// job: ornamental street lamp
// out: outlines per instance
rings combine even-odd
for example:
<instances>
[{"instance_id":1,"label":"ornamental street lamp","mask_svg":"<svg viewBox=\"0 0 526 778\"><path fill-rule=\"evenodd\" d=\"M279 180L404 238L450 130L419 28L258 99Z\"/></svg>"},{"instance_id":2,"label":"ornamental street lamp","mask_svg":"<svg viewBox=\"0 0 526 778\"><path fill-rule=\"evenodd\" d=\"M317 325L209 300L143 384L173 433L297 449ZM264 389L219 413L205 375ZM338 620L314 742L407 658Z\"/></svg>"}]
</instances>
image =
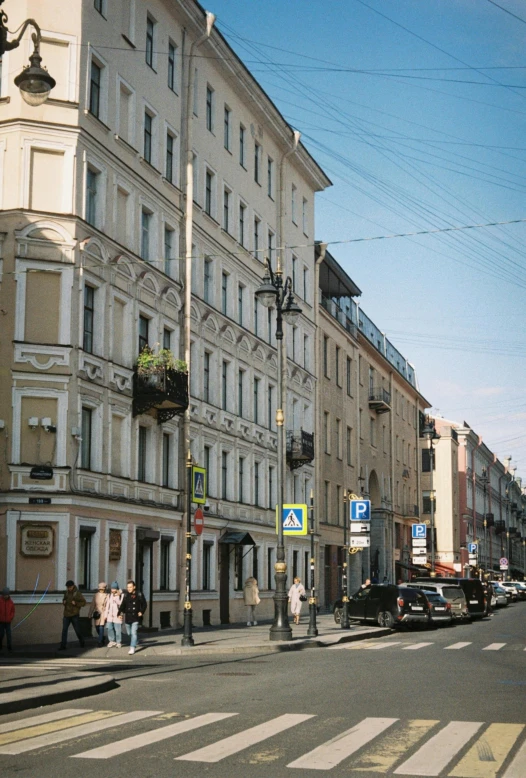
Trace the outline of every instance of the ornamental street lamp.
<instances>
[{"instance_id":1,"label":"ornamental street lamp","mask_svg":"<svg viewBox=\"0 0 526 778\"><path fill-rule=\"evenodd\" d=\"M32 26L36 30L32 35L34 47L33 53L29 57L29 64L14 80L15 85L19 88L21 95L25 102L32 106L37 106L42 104L48 99L50 92L57 83L41 65L42 59L40 55L41 31L36 21L28 18L14 34L18 33L17 37L8 42L7 37L9 31L6 26L8 19L7 14L2 10L0 14L0 58L7 51L13 50L19 46L23 35L28 26ZM0 0L1 5L6 0Z\"/></svg>"},{"instance_id":2,"label":"ornamental street lamp","mask_svg":"<svg viewBox=\"0 0 526 778\"><path fill-rule=\"evenodd\" d=\"M349 570L348 563L349 559L347 535L347 490L344 490L343 503L344 501L344 511L343 552L344 556L343 560L342 577L342 586L343 594L342 599L343 605L340 623L342 629L349 629L350 625L349 620L349 608L348 587L347 580L348 582Z\"/></svg>"},{"instance_id":3,"label":"ornamental street lamp","mask_svg":"<svg viewBox=\"0 0 526 778\"><path fill-rule=\"evenodd\" d=\"M307 637L317 637L318 631L316 621L316 614L317 608L316 603L315 580L315 558L314 535L315 531L314 516L314 496L312 488L310 494L310 530L309 528L311 542L310 563L310 587L309 610L309 625L307 633Z\"/></svg>"},{"instance_id":4,"label":"ornamental street lamp","mask_svg":"<svg viewBox=\"0 0 526 778\"><path fill-rule=\"evenodd\" d=\"M292 292L292 282L290 276L283 280L280 257L278 256L276 272L272 270L269 259L266 259L266 272L262 283L255 293L260 302L267 308L276 307L277 378L277 405L276 414L278 455L277 460L277 555L275 567L274 621L271 627L269 636L271 640L292 640L292 631L288 621L287 606L288 598L286 589L287 569L285 558L283 527L284 479L284 443L283 382L283 321L293 324L301 313L301 309L295 301Z\"/></svg>"},{"instance_id":5,"label":"ornamental street lamp","mask_svg":"<svg viewBox=\"0 0 526 778\"><path fill-rule=\"evenodd\" d=\"M440 437L431 421L428 421L423 431L423 436L427 442L428 446L430 467L430 519L431 541L430 574L433 578L436 574L435 567L435 508L433 488L433 483L434 461L435 453L433 443L434 440L438 440Z\"/></svg>"},{"instance_id":6,"label":"ornamental street lamp","mask_svg":"<svg viewBox=\"0 0 526 778\"><path fill-rule=\"evenodd\" d=\"M487 486L490 480L487 473L487 470L484 466L482 469L481 482L483 486L483 518L484 540L484 553L483 557L484 563L484 572L487 572L489 566L489 562L487 544L487 519L486 510L487 490Z\"/></svg>"}]
</instances>

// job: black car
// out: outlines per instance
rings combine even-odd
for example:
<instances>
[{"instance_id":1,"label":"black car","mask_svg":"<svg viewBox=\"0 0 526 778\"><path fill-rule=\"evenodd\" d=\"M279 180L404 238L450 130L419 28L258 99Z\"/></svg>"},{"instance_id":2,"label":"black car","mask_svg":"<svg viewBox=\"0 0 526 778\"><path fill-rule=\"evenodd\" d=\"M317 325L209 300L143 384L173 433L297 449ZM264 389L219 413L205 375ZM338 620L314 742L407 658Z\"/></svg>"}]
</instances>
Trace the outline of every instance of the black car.
<instances>
[{"instance_id":1,"label":"black car","mask_svg":"<svg viewBox=\"0 0 526 778\"><path fill-rule=\"evenodd\" d=\"M392 627L404 624L428 624L430 617L430 607L428 601L422 591L406 587L386 584L373 585L361 589L349 600L348 609L350 618L364 623L368 622L375 623L383 627ZM334 605L334 616L336 623L340 622L343 605L342 600L337 600Z\"/></svg>"},{"instance_id":2,"label":"black car","mask_svg":"<svg viewBox=\"0 0 526 778\"><path fill-rule=\"evenodd\" d=\"M426 597L430 605L430 622L436 625L451 625L453 622L453 618L451 610L451 604L439 593L427 590L423 590Z\"/></svg>"},{"instance_id":3,"label":"black car","mask_svg":"<svg viewBox=\"0 0 526 778\"><path fill-rule=\"evenodd\" d=\"M416 577L413 582L422 585L424 589L426 583L440 582L459 585L463 589L466 599L469 612L472 619L480 619L487 615L486 597L484 591L481 581L477 578L443 577L437 576L432 579L428 577Z\"/></svg>"}]
</instances>

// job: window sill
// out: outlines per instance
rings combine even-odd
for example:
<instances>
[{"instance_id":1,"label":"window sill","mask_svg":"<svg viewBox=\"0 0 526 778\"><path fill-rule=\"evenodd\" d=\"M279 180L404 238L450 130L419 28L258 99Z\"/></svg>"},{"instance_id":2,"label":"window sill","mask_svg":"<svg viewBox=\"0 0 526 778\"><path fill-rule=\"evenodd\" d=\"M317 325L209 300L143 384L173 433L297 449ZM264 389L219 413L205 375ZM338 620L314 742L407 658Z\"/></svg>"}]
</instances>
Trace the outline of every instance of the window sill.
<instances>
[{"instance_id":1,"label":"window sill","mask_svg":"<svg viewBox=\"0 0 526 778\"><path fill-rule=\"evenodd\" d=\"M150 70L152 70L157 76L157 72L153 66L153 65L147 62L146 63Z\"/></svg>"},{"instance_id":2,"label":"window sill","mask_svg":"<svg viewBox=\"0 0 526 778\"><path fill-rule=\"evenodd\" d=\"M127 44L133 48L134 49L136 49L136 47L134 43L124 34L121 35L121 36Z\"/></svg>"},{"instance_id":3,"label":"window sill","mask_svg":"<svg viewBox=\"0 0 526 778\"><path fill-rule=\"evenodd\" d=\"M149 162L143 157L139 155L139 160L141 164L145 165L146 167L157 174L158 176L162 178L162 174L160 170L159 170L153 165Z\"/></svg>"},{"instance_id":4,"label":"window sill","mask_svg":"<svg viewBox=\"0 0 526 778\"><path fill-rule=\"evenodd\" d=\"M179 93L176 91L177 90L169 85L168 86L169 90L174 94L177 96L179 96Z\"/></svg>"},{"instance_id":5,"label":"window sill","mask_svg":"<svg viewBox=\"0 0 526 778\"><path fill-rule=\"evenodd\" d=\"M134 154L135 156L139 156L139 151L118 134L114 134L114 138L118 143L123 145L129 152Z\"/></svg>"},{"instance_id":6,"label":"window sill","mask_svg":"<svg viewBox=\"0 0 526 778\"><path fill-rule=\"evenodd\" d=\"M203 216L204 216L211 221L214 225L218 227L220 226L218 221L210 214L207 211L203 210L202 212Z\"/></svg>"},{"instance_id":7,"label":"window sill","mask_svg":"<svg viewBox=\"0 0 526 778\"><path fill-rule=\"evenodd\" d=\"M91 120L95 122L103 128L107 132L111 132L111 128L107 125L98 117L93 114L89 109L85 108L84 111L84 115L88 117Z\"/></svg>"},{"instance_id":8,"label":"window sill","mask_svg":"<svg viewBox=\"0 0 526 778\"><path fill-rule=\"evenodd\" d=\"M47 105L56 105L62 107L78 109L79 107L79 103L75 101L64 100L60 99L52 98L47 99Z\"/></svg>"}]
</instances>

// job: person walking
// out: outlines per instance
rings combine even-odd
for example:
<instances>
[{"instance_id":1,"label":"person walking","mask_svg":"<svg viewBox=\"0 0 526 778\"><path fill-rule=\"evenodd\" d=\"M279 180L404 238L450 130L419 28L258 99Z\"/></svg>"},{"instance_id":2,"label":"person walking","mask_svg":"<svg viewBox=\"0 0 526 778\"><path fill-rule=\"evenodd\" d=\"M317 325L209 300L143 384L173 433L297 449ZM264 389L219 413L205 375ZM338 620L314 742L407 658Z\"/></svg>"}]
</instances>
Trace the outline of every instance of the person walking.
<instances>
[{"instance_id":1,"label":"person walking","mask_svg":"<svg viewBox=\"0 0 526 778\"><path fill-rule=\"evenodd\" d=\"M123 599L123 593L120 589L117 581L111 582L111 591L106 601L104 612L104 616L107 627L108 637L108 648L115 647L122 648L122 629L123 615L118 611Z\"/></svg>"},{"instance_id":2,"label":"person walking","mask_svg":"<svg viewBox=\"0 0 526 778\"><path fill-rule=\"evenodd\" d=\"M130 580L127 584L127 591L124 595L121 603L119 607L119 613L124 613L124 620L126 624L130 628L131 636L129 654L134 654L138 640L138 627L146 609L147 605L144 595L140 592L138 592L134 581Z\"/></svg>"},{"instance_id":3,"label":"person walking","mask_svg":"<svg viewBox=\"0 0 526 778\"><path fill-rule=\"evenodd\" d=\"M255 619L255 608L260 602L258 584L256 578L252 577L248 577L245 582L243 591L244 603L248 608L248 617L247 626L257 626L257 622Z\"/></svg>"},{"instance_id":4,"label":"person walking","mask_svg":"<svg viewBox=\"0 0 526 778\"><path fill-rule=\"evenodd\" d=\"M10 596L10 589L6 587L2 591L0 599L0 651L2 648L3 638L5 633L7 642L7 648L8 652L12 652L11 623L15 615L15 606L13 601Z\"/></svg>"},{"instance_id":5,"label":"person walking","mask_svg":"<svg viewBox=\"0 0 526 778\"><path fill-rule=\"evenodd\" d=\"M288 596L291 607L291 611L294 616L294 624L300 624L300 616L302 604L307 599L305 589L299 577L295 577L293 584L289 590Z\"/></svg>"},{"instance_id":6,"label":"person walking","mask_svg":"<svg viewBox=\"0 0 526 778\"><path fill-rule=\"evenodd\" d=\"M104 627L106 619L104 614L108 597L106 590L107 586L106 582L100 582L98 585L98 591L94 596L88 612L88 617L93 618L97 632L98 638L98 647L104 647Z\"/></svg>"},{"instance_id":7,"label":"person walking","mask_svg":"<svg viewBox=\"0 0 526 778\"><path fill-rule=\"evenodd\" d=\"M63 598L63 607L64 605L62 635L59 650L66 650L67 646L67 638L69 626L72 625L81 647L84 647L85 643L80 631L80 621L79 617L80 609L86 605L86 600L76 587L75 582L69 579L66 583L66 591Z\"/></svg>"}]
</instances>

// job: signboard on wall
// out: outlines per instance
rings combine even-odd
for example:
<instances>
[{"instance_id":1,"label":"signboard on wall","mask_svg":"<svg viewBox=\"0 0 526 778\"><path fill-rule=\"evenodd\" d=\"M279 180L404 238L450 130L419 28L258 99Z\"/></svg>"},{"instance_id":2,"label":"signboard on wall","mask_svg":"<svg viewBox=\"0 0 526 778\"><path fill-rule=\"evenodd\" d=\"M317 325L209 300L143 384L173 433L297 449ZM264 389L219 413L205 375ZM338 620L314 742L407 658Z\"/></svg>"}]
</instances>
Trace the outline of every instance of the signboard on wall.
<instances>
[{"instance_id":1,"label":"signboard on wall","mask_svg":"<svg viewBox=\"0 0 526 778\"><path fill-rule=\"evenodd\" d=\"M21 555L28 557L48 557L53 553L54 543L54 532L52 526L39 524L37 525L25 525L21 527Z\"/></svg>"},{"instance_id":2,"label":"signboard on wall","mask_svg":"<svg viewBox=\"0 0 526 778\"><path fill-rule=\"evenodd\" d=\"M120 561L121 557L122 549L122 531L114 529L109 529L109 561Z\"/></svg>"}]
</instances>

